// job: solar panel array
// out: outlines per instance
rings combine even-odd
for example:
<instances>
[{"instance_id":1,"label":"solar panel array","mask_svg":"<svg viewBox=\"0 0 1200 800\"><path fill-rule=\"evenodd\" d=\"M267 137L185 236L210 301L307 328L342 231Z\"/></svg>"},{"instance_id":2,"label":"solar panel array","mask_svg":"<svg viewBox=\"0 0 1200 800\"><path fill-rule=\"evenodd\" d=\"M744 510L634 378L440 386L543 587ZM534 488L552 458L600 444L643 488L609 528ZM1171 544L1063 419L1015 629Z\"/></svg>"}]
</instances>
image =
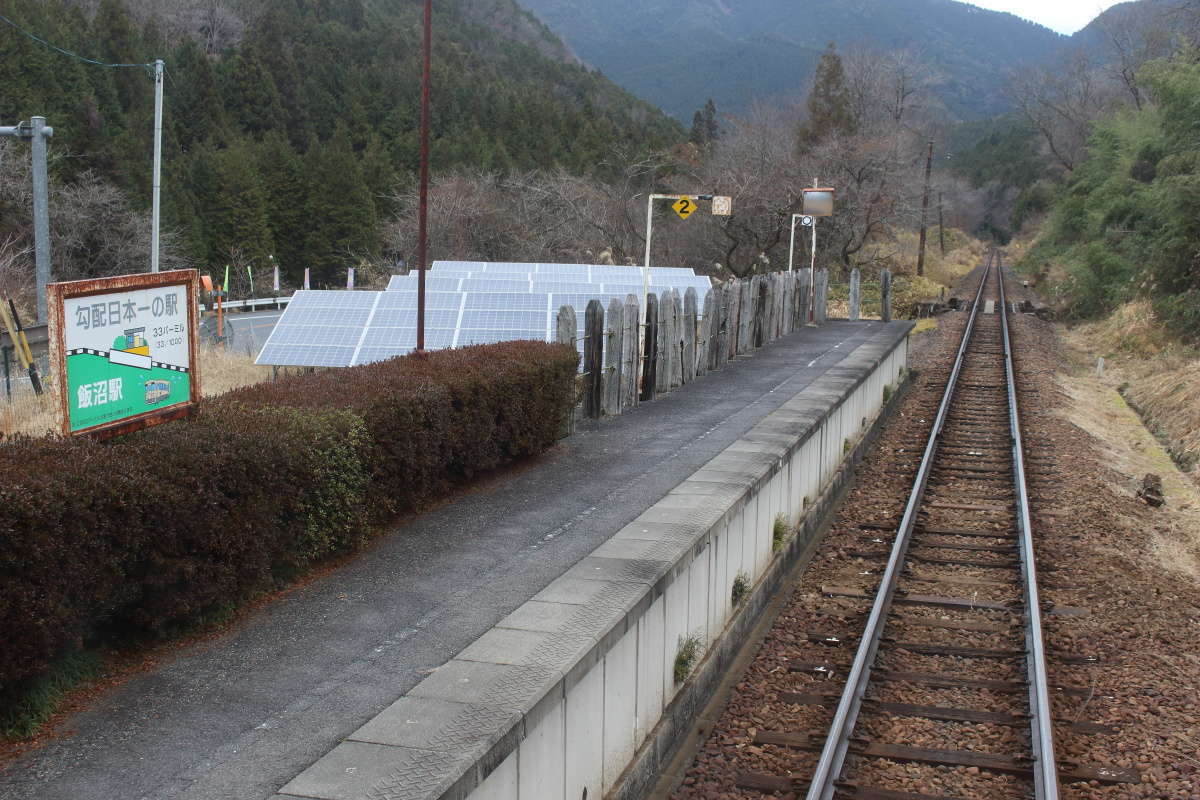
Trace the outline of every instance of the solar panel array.
<instances>
[{"instance_id":1,"label":"solar panel array","mask_svg":"<svg viewBox=\"0 0 1200 800\"><path fill-rule=\"evenodd\" d=\"M612 298L624 299L631 294L640 300L642 289L642 268L564 264L498 264L475 262L436 262L426 277L425 347L430 350L521 339L554 340L557 312L562 305L574 306L581 334L585 309L589 300L597 299L606 307ZM259 354L257 364L303 366L355 366L407 354L416 348L417 298L417 274L393 276L386 292L311 290L297 291ZM694 287L700 301L711 286L710 280L687 269L651 268L651 291L657 294L670 287L682 292Z\"/></svg>"}]
</instances>

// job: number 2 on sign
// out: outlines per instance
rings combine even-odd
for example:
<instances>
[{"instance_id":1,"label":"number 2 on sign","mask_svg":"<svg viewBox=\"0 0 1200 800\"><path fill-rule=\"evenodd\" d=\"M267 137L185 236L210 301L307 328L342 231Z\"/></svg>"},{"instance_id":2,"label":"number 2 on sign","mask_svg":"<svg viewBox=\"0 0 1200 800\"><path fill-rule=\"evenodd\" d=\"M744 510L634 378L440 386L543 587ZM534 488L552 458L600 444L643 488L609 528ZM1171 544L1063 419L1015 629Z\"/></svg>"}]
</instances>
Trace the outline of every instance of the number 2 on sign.
<instances>
[{"instance_id":1,"label":"number 2 on sign","mask_svg":"<svg viewBox=\"0 0 1200 800\"><path fill-rule=\"evenodd\" d=\"M697 206L690 198L685 196L680 198L673 204L673 208L680 218L686 220L696 210Z\"/></svg>"}]
</instances>

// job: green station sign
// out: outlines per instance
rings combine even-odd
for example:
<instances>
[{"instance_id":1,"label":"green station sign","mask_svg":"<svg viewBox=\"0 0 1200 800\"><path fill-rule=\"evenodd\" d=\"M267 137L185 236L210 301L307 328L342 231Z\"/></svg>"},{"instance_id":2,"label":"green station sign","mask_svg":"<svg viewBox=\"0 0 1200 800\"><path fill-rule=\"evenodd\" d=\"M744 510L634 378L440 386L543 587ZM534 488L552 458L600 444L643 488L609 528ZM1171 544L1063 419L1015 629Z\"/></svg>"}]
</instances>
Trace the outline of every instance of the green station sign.
<instances>
[{"instance_id":1,"label":"green station sign","mask_svg":"<svg viewBox=\"0 0 1200 800\"><path fill-rule=\"evenodd\" d=\"M196 363L197 308L195 298L197 277L194 269L100 280L53 284L51 296L57 300L51 307L57 330L54 340L62 400L65 435L100 431L116 433L185 415L198 398Z\"/></svg>"}]
</instances>

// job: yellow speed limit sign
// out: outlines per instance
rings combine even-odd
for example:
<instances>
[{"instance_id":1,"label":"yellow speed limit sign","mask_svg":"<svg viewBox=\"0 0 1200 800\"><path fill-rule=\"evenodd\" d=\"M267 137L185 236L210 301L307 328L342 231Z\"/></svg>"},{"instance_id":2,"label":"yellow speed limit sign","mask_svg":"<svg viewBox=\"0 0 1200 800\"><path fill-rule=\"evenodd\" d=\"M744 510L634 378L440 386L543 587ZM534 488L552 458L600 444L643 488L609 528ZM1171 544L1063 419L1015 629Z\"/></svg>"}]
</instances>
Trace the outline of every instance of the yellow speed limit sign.
<instances>
[{"instance_id":1,"label":"yellow speed limit sign","mask_svg":"<svg viewBox=\"0 0 1200 800\"><path fill-rule=\"evenodd\" d=\"M695 200L687 196L681 196L672 206L673 210L677 213L680 218L685 220L697 210L698 206Z\"/></svg>"}]
</instances>

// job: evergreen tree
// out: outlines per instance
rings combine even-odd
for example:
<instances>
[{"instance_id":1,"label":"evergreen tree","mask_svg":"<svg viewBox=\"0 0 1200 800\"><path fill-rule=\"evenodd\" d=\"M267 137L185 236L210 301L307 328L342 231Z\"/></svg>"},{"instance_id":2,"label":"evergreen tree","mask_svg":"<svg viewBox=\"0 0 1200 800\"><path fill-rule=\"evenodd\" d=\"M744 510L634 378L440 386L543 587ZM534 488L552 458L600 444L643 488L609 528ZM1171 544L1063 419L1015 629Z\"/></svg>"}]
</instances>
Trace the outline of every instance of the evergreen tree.
<instances>
[{"instance_id":1,"label":"evergreen tree","mask_svg":"<svg viewBox=\"0 0 1200 800\"><path fill-rule=\"evenodd\" d=\"M283 129L285 116L274 80L258 58L253 49L242 50L232 61L228 69L224 94L226 110L241 130L246 131L257 138L267 131Z\"/></svg>"},{"instance_id":2,"label":"evergreen tree","mask_svg":"<svg viewBox=\"0 0 1200 800\"><path fill-rule=\"evenodd\" d=\"M374 203L350 144L348 132L340 126L329 142L311 142L306 160L308 181L307 228L305 258L312 268L314 281L332 285L340 282L345 267L356 264L362 255L375 252L376 246L376 215Z\"/></svg>"},{"instance_id":3,"label":"evergreen tree","mask_svg":"<svg viewBox=\"0 0 1200 800\"><path fill-rule=\"evenodd\" d=\"M214 257L220 264L234 252L240 252L242 259L254 265L265 265L275 248L268 218L267 200L251 153L244 145L220 152L216 163L217 193L210 225Z\"/></svg>"},{"instance_id":4,"label":"evergreen tree","mask_svg":"<svg viewBox=\"0 0 1200 800\"><path fill-rule=\"evenodd\" d=\"M716 110L714 102L710 97L703 108L695 112L689 137L690 142L703 149L709 149L719 137L719 129L716 116Z\"/></svg>"},{"instance_id":5,"label":"evergreen tree","mask_svg":"<svg viewBox=\"0 0 1200 800\"><path fill-rule=\"evenodd\" d=\"M111 63L145 63L153 60L140 50L134 28L122 0L101 0L94 22L95 33L101 58ZM121 110L127 113L139 106L152 101L153 82L147 86L146 74L136 69L125 68L112 71Z\"/></svg>"},{"instance_id":6,"label":"evergreen tree","mask_svg":"<svg viewBox=\"0 0 1200 800\"><path fill-rule=\"evenodd\" d=\"M857 128L857 122L854 118L848 90L846 86L844 69L834 43L830 42L823 54L817 67L807 103L808 119L798 130L798 146L801 152L807 152L821 143L835 136L853 134Z\"/></svg>"},{"instance_id":7,"label":"evergreen tree","mask_svg":"<svg viewBox=\"0 0 1200 800\"><path fill-rule=\"evenodd\" d=\"M278 133L272 133L265 136L257 154L258 170L266 199L268 219L275 246L275 260L290 283L297 285L301 284L305 260L305 246L309 233L309 220L307 215L308 189L300 160L293 151L288 140Z\"/></svg>"}]
</instances>

